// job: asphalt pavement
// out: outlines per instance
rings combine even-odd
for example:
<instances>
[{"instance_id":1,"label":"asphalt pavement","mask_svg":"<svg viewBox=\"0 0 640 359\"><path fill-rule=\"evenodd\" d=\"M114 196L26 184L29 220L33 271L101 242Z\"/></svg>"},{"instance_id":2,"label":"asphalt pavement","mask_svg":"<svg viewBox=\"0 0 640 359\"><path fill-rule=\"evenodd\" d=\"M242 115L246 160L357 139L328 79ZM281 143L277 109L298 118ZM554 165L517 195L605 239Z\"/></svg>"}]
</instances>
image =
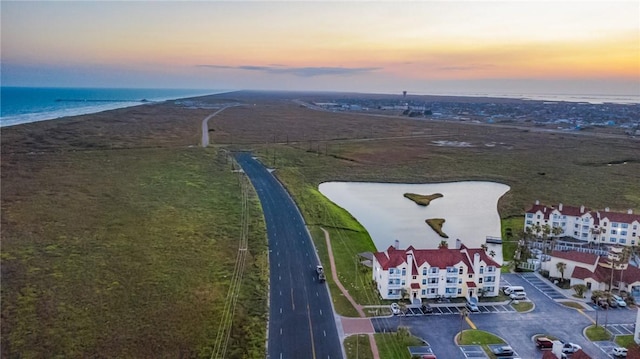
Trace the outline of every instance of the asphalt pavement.
<instances>
[{"instance_id":1,"label":"asphalt pavement","mask_svg":"<svg viewBox=\"0 0 640 359\"><path fill-rule=\"evenodd\" d=\"M266 223L269 246L270 276L270 304L268 330L268 358L273 359L319 358L328 359L343 358L342 346L340 342L333 309L326 283L320 283L315 272L318 258L303 219L297 207L285 189L269 171L249 153L237 153L235 158L252 183L260 199Z\"/></svg>"}]
</instances>

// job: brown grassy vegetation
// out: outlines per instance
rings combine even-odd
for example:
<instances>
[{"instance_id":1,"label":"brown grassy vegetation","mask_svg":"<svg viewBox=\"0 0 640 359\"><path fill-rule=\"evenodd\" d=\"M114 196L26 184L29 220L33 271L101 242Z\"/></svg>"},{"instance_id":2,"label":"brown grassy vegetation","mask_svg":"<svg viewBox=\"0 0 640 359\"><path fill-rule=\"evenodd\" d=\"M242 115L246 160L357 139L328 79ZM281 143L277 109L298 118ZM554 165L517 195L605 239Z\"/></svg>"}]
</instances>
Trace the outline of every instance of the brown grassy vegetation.
<instances>
[{"instance_id":1,"label":"brown grassy vegetation","mask_svg":"<svg viewBox=\"0 0 640 359\"><path fill-rule=\"evenodd\" d=\"M417 204L423 206L427 206L435 199L443 197L443 195L439 193L437 193L429 195L423 195L412 193L405 193L404 196L405 197L413 201Z\"/></svg>"},{"instance_id":2,"label":"brown grassy vegetation","mask_svg":"<svg viewBox=\"0 0 640 359\"><path fill-rule=\"evenodd\" d=\"M164 104L121 110L66 120L58 120L3 129L2 154L2 357L121 357L142 358L209 357L218 330L238 247L241 208L238 175L231 172L225 154L216 149L189 148L190 144L197 143L202 111L181 109ZM225 357L264 357L267 269L265 232L259 205L254 195L249 207L251 216L247 270L235 314L230 349Z\"/></svg>"},{"instance_id":3,"label":"brown grassy vegetation","mask_svg":"<svg viewBox=\"0 0 640 359\"><path fill-rule=\"evenodd\" d=\"M441 218L433 218L429 219L424 220L440 237L444 238L448 238L448 235L447 235L443 232L442 228L446 220Z\"/></svg>"}]
</instances>

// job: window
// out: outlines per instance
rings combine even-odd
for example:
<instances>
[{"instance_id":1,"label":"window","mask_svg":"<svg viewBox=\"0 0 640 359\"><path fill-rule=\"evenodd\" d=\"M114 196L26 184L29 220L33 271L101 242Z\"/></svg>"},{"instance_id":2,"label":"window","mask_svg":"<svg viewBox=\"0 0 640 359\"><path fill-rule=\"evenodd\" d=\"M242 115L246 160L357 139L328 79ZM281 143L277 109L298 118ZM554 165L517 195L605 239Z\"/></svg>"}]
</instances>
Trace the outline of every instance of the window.
<instances>
[{"instance_id":1,"label":"window","mask_svg":"<svg viewBox=\"0 0 640 359\"><path fill-rule=\"evenodd\" d=\"M439 272L439 268L437 267L431 267L430 269L430 273L433 274L437 274Z\"/></svg>"},{"instance_id":2,"label":"window","mask_svg":"<svg viewBox=\"0 0 640 359\"><path fill-rule=\"evenodd\" d=\"M481 266L480 269L479 273L482 274L484 273L484 266Z\"/></svg>"},{"instance_id":3,"label":"window","mask_svg":"<svg viewBox=\"0 0 640 359\"><path fill-rule=\"evenodd\" d=\"M453 277L449 277L446 279L446 283L449 284L453 284L457 283L457 278Z\"/></svg>"},{"instance_id":4,"label":"window","mask_svg":"<svg viewBox=\"0 0 640 359\"><path fill-rule=\"evenodd\" d=\"M429 278L429 284L436 284L438 283L438 279L437 277L435 278Z\"/></svg>"},{"instance_id":5,"label":"window","mask_svg":"<svg viewBox=\"0 0 640 359\"><path fill-rule=\"evenodd\" d=\"M479 284L483 283L483 278L479 278L478 281L478 283L481 283Z\"/></svg>"},{"instance_id":6,"label":"window","mask_svg":"<svg viewBox=\"0 0 640 359\"><path fill-rule=\"evenodd\" d=\"M422 271L422 275L425 276L423 275L427 275L427 269L425 266Z\"/></svg>"},{"instance_id":7,"label":"window","mask_svg":"<svg viewBox=\"0 0 640 359\"><path fill-rule=\"evenodd\" d=\"M459 296L462 292L462 290L460 287L457 291L457 293Z\"/></svg>"},{"instance_id":8,"label":"window","mask_svg":"<svg viewBox=\"0 0 640 359\"><path fill-rule=\"evenodd\" d=\"M417 278L417 276L413 275L412 278L412 280L416 280Z\"/></svg>"},{"instance_id":9,"label":"window","mask_svg":"<svg viewBox=\"0 0 640 359\"><path fill-rule=\"evenodd\" d=\"M495 276L486 276L484 279L485 283L488 283L495 282Z\"/></svg>"},{"instance_id":10,"label":"window","mask_svg":"<svg viewBox=\"0 0 640 359\"><path fill-rule=\"evenodd\" d=\"M611 232L612 235L616 235L617 233L618 232L614 229L612 229Z\"/></svg>"},{"instance_id":11,"label":"window","mask_svg":"<svg viewBox=\"0 0 640 359\"><path fill-rule=\"evenodd\" d=\"M618 240L616 238L612 237L611 236L610 241L612 243L614 243Z\"/></svg>"},{"instance_id":12,"label":"window","mask_svg":"<svg viewBox=\"0 0 640 359\"><path fill-rule=\"evenodd\" d=\"M605 227L607 226L607 222L603 222L602 226Z\"/></svg>"},{"instance_id":13,"label":"window","mask_svg":"<svg viewBox=\"0 0 640 359\"><path fill-rule=\"evenodd\" d=\"M613 228L617 228L619 224L616 222L612 222L612 226Z\"/></svg>"},{"instance_id":14,"label":"window","mask_svg":"<svg viewBox=\"0 0 640 359\"><path fill-rule=\"evenodd\" d=\"M625 236L627 235L627 231L625 230L621 230L620 233L621 236Z\"/></svg>"},{"instance_id":15,"label":"window","mask_svg":"<svg viewBox=\"0 0 640 359\"><path fill-rule=\"evenodd\" d=\"M619 243L624 244L626 243L626 239L622 238L620 238Z\"/></svg>"},{"instance_id":16,"label":"window","mask_svg":"<svg viewBox=\"0 0 640 359\"><path fill-rule=\"evenodd\" d=\"M469 274L468 277L470 279L474 278L473 277L473 274Z\"/></svg>"},{"instance_id":17,"label":"window","mask_svg":"<svg viewBox=\"0 0 640 359\"><path fill-rule=\"evenodd\" d=\"M462 278L459 278L458 280L458 284L462 284Z\"/></svg>"},{"instance_id":18,"label":"window","mask_svg":"<svg viewBox=\"0 0 640 359\"><path fill-rule=\"evenodd\" d=\"M394 268L390 268L389 270L389 274L392 275L394 274L395 270Z\"/></svg>"},{"instance_id":19,"label":"window","mask_svg":"<svg viewBox=\"0 0 640 359\"><path fill-rule=\"evenodd\" d=\"M429 290L429 294L437 294L437 288L432 288L430 289Z\"/></svg>"},{"instance_id":20,"label":"window","mask_svg":"<svg viewBox=\"0 0 640 359\"><path fill-rule=\"evenodd\" d=\"M531 220L527 220L526 223L528 225L532 225L533 221Z\"/></svg>"},{"instance_id":21,"label":"window","mask_svg":"<svg viewBox=\"0 0 640 359\"><path fill-rule=\"evenodd\" d=\"M402 276L405 276L406 274L406 268L402 268Z\"/></svg>"},{"instance_id":22,"label":"window","mask_svg":"<svg viewBox=\"0 0 640 359\"><path fill-rule=\"evenodd\" d=\"M404 286L406 284L404 279L403 281L402 279L401 285Z\"/></svg>"},{"instance_id":23,"label":"window","mask_svg":"<svg viewBox=\"0 0 640 359\"><path fill-rule=\"evenodd\" d=\"M487 268L487 272L490 273L491 273L495 272L496 268L497 267L492 266L488 266Z\"/></svg>"},{"instance_id":24,"label":"window","mask_svg":"<svg viewBox=\"0 0 640 359\"><path fill-rule=\"evenodd\" d=\"M531 213L527 213L527 218L533 218L533 214Z\"/></svg>"},{"instance_id":25,"label":"window","mask_svg":"<svg viewBox=\"0 0 640 359\"><path fill-rule=\"evenodd\" d=\"M486 286L484 287L485 291L490 293L494 292L495 288L496 287L490 286L486 287Z\"/></svg>"},{"instance_id":26,"label":"window","mask_svg":"<svg viewBox=\"0 0 640 359\"><path fill-rule=\"evenodd\" d=\"M421 294L423 296L427 295L426 294L426 290L424 289L422 289Z\"/></svg>"},{"instance_id":27,"label":"window","mask_svg":"<svg viewBox=\"0 0 640 359\"><path fill-rule=\"evenodd\" d=\"M461 265L459 268L458 274L461 274L459 275L463 274L463 268Z\"/></svg>"},{"instance_id":28,"label":"window","mask_svg":"<svg viewBox=\"0 0 640 359\"><path fill-rule=\"evenodd\" d=\"M622 223L621 226L621 228L626 228L624 229L628 228L628 224L626 223Z\"/></svg>"},{"instance_id":29,"label":"window","mask_svg":"<svg viewBox=\"0 0 640 359\"><path fill-rule=\"evenodd\" d=\"M388 295L393 295L393 290L389 289L388 291Z\"/></svg>"},{"instance_id":30,"label":"window","mask_svg":"<svg viewBox=\"0 0 640 359\"><path fill-rule=\"evenodd\" d=\"M457 269L454 267L447 267L447 273L449 274L453 273L457 273Z\"/></svg>"},{"instance_id":31,"label":"window","mask_svg":"<svg viewBox=\"0 0 640 359\"><path fill-rule=\"evenodd\" d=\"M446 288L445 290L445 294L452 295L456 293L456 288Z\"/></svg>"},{"instance_id":32,"label":"window","mask_svg":"<svg viewBox=\"0 0 640 359\"><path fill-rule=\"evenodd\" d=\"M423 279L422 282L423 285L426 285L427 284L427 280L425 279Z\"/></svg>"},{"instance_id":33,"label":"window","mask_svg":"<svg viewBox=\"0 0 640 359\"><path fill-rule=\"evenodd\" d=\"M577 228L575 229L579 228L579 224L575 223L577 224L574 224L574 228Z\"/></svg>"}]
</instances>

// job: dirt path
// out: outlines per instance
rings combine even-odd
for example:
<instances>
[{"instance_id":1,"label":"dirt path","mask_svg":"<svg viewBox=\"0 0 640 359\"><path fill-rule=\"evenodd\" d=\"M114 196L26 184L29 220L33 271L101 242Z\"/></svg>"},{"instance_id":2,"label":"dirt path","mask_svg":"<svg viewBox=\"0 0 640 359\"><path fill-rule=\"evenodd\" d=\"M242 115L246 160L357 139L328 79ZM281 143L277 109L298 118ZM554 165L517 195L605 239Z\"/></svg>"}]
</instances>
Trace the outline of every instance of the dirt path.
<instances>
[{"instance_id":1,"label":"dirt path","mask_svg":"<svg viewBox=\"0 0 640 359\"><path fill-rule=\"evenodd\" d=\"M355 308L361 318L356 318L340 317L345 335L346 336L357 334L368 334L372 353L374 359L380 359L376 342L374 336L375 331L370 319L365 317L366 315L361 305L357 304L340 281L337 274L329 233L324 228L320 228L324 233L328 251L332 276L332 278L343 294Z\"/></svg>"}]
</instances>

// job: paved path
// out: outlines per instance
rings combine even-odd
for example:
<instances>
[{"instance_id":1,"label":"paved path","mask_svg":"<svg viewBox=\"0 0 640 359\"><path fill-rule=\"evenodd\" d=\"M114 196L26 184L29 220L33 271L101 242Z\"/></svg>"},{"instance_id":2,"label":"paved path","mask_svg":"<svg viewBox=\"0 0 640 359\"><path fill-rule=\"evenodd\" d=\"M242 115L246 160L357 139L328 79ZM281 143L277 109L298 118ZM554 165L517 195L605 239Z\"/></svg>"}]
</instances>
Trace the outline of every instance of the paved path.
<instances>
[{"instance_id":1,"label":"paved path","mask_svg":"<svg viewBox=\"0 0 640 359\"><path fill-rule=\"evenodd\" d=\"M325 236L332 275L332 278L343 294L355 308L361 318L356 318L340 317L345 336L357 334L368 334L372 353L374 359L380 359L376 342L374 336L375 331L370 318L366 318L366 315L361 305L357 304L340 281L338 277L329 234L324 228L321 228Z\"/></svg>"},{"instance_id":2,"label":"paved path","mask_svg":"<svg viewBox=\"0 0 640 359\"><path fill-rule=\"evenodd\" d=\"M202 147L208 147L209 143L209 135L208 120L228 108L238 106L240 105L226 105L221 108L212 114L211 114L204 119L203 118L202 125L202 144L201 142Z\"/></svg>"}]
</instances>

